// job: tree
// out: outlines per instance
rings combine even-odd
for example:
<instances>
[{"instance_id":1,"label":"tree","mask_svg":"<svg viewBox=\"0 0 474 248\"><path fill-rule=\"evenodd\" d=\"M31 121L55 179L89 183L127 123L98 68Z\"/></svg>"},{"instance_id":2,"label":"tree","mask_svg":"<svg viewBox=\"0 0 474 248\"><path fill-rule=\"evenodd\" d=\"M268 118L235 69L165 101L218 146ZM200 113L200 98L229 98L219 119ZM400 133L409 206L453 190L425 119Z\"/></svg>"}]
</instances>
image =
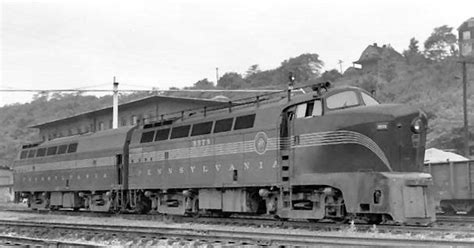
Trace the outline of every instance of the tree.
<instances>
[{"instance_id":1,"label":"tree","mask_svg":"<svg viewBox=\"0 0 474 248\"><path fill-rule=\"evenodd\" d=\"M278 83L276 84L284 84L288 83L288 76L291 71L295 76L297 83L305 83L312 79L315 79L320 76L320 70L324 64L319 58L319 54L311 54L307 53L299 56L295 58L291 58L282 62L280 67L277 69L278 75L276 79Z\"/></svg>"},{"instance_id":2,"label":"tree","mask_svg":"<svg viewBox=\"0 0 474 248\"><path fill-rule=\"evenodd\" d=\"M213 82L208 81L208 79L206 78L201 80L200 80L194 84L193 88L198 89L210 89L214 88L214 86Z\"/></svg>"},{"instance_id":3,"label":"tree","mask_svg":"<svg viewBox=\"0 0 474 248\"><path fill-rule=\"evenodd\" d=\"M246 86L246 82L242 77L240 74L233 72L227 72L229 73L225 73L218 81L217 86L227 89L236 89L243 88Z\"/></svg>"},{"instance_id":4,"label":"tree","mask_svg":"<svg viewBox=\"0 0 474 248\"><path fill-rule=\"evenodd\" d=\"M246 71L245 78L247 78L257 73L261 72L261 71L258 64L253 64L255 65L250 66L248 70Z\"/></svg>"},{"instance_id":5,"label":"tree","mask_svg":"<svg viewBox=\"0 0 474 248\"><path fill-rule=\"evenodd\" d=\"M326 71L323 73L318 81L323 82L325 82L329 81L330 82L334 82L338 80L338 79L342 77L342 75L338 70L334 69L333 69L329 71Z\"/></svg>"},{"instance_id":6,"label":"tree","mask_svg":"<svg viewBox=\"0 0 474 248\"><path fill-rule=\"evenodd\" d=\"M434 30L425 42L424 45L425 50L425 54L428 58L432 60L439 61L449 56L454 56L457 52L457 40L456 36L452 32L453 28L446 25L444 25L434 29Z\"/></svg>"},{"instance_id":7,"label":"tree","mask_svg":"<svg viewBox=\"0 0 474 248\"><path fill-rule=\"evenodd\" d=\"M424 61L424 57L419 49L419 44L418 46L419 41L417 40L414 37L410 39L410 42L407 50L404 51L403 54L408 64L418 64Z\"/></svg>"}]
</instances>

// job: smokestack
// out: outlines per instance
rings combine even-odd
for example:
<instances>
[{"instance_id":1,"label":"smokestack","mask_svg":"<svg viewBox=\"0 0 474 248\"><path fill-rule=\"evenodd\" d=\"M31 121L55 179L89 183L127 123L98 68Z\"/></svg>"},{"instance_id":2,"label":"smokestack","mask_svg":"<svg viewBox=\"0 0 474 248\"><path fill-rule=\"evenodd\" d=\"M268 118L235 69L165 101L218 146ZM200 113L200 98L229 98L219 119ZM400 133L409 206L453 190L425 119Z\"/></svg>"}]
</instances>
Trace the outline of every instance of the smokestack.
<instances>
[{"instance_id":1,"label":"smokestack","mask_svg":"<svg viewBox=\"0 0 474 248\"><path fill-rule=\"evenodd\" d=\"M119 83L115 81L115 77L114 76L113 89L113 124L112 128L114 129L118 128L118 87Z\"/></svg>"}]
</instances>

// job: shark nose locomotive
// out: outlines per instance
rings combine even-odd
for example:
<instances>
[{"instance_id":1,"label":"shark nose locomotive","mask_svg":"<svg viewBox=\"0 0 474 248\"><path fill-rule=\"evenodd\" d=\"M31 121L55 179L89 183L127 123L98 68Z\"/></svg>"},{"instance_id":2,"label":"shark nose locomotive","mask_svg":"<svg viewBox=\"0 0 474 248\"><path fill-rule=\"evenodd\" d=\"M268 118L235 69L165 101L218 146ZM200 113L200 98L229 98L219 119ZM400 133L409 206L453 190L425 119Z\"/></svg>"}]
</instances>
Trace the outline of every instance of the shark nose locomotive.
<instances>
[{"instance_id":1,"label":"shark nose locomotive","mask_svg":"<svg viewBox=\"0 0 474 248\"><path fill-rule=\"evenodd\" d=\"M282 151L288 154L283 157L282 162L289 172L288 184L292 187L291 196L292 202L296 201L299 205L289 204L291 210L305 204L304 210L284 212L291 218L314 211L317 218L341 218L350 216L376 222L385 221L416 224L427 224L433 221L435 217L431 187L431 176L421 172L423 159L426 130L426 116L418 110L402 105L381 105L365 91L355 88L334 89L321 97L305 99L284 109L281 129L283 134L281 138L285 147ZM318 200L313 200L314 194Z\"/></svg>"},{"instance_id":2,"label":"shark nose locomotive","mask_svg":"<svg viewBox=\"0 0 474 248\"><path fill-rule=\"evenodd\" d=\"M117 211L154 212L177 215L217 214L225 216L235 213L259 215L268 214L283 218L318 220L325 219L359 219L377 223L427 224L435 220L431 176L422 172L427 119L422 112L407 106L380 104L365 91L354 87L328 89L328 84L316 86L313 92L299 94L283 93L256 97L249 101L229 104L215 110L203 109L169 115L156 122L137 127L114 130L44 142L33 146L24 146L16 162L15 188L21 195L30 199L33 208L82 208L94 211ZM73 145L75 150L60 155L53 147L67 147ZM36 158L40 149L50 155Z\"/></svg>"}]
</instances>

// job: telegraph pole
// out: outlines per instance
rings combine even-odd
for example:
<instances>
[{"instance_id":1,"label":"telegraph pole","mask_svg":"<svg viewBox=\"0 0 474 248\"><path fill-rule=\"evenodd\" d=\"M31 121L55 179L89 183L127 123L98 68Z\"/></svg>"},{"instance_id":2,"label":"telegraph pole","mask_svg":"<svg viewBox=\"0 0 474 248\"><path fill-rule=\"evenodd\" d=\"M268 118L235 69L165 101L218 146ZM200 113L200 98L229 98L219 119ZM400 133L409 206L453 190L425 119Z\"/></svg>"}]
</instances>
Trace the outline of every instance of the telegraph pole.
<instances>
[{"instance_id":1,"label":"telegraph pole","mask_svg":"<svg viewBox=\"0 0 474 248\"><path fill-rule=\"evenodd\" d=\"M473 38L474 30L474 17L471 18L462 23L458 30L459 54L460 60L458 61L462 66L463 99L464 125L464 156L470 158L471 158L470 149L470 135L468 122L467 101L467 64L474 64L474 36Z\"/></svg>"},{"instance_id":2,"label":"telegraph pole","mask_svg":"<svg viewBox=\"0 0 474 248\"><path fill-rule=\"evenodd\" d=\"M338 63L340 67L340 73L343 74L342 65L343 61L342 60L338 60Z\"/></svg>"},{"instance_id":3,"label":"telegraph pole","mask_svg":"<svg viewBox=\"0 0 474 248\"><path fill-rule=\"evenodd\" d=\"M115 81L117 80L116 79L114 75L113 80L113 119L112 128L114 129L118 128L118 87L119 83Z\"/></svg>"},{"instance_id":4,"label":"telegraph pole","mask_svg":"<svg viewBox=\"0 0 474 248\"><path fill-rule=\"evenodd\" d=\"M217 86L219 78L218 67L216 67L216 86Z\"/></svg>"}]
</instances>

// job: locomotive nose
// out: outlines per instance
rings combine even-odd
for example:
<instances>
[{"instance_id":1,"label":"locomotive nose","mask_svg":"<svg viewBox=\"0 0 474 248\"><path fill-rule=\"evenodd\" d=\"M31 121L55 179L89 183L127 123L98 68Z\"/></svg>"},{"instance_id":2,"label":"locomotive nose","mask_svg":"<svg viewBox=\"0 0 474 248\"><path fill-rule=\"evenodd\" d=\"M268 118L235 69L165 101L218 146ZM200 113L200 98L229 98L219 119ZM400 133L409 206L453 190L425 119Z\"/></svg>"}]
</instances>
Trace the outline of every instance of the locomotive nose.
<instances>
[{"instance_id":1,"label":"locomotive nose","mask_svg":"<svg viewBox=\"0 0 474 248\"><path fill-rule=\"evenodd\" d=\"M388 108L386 113L391 113L392 120L387 125L388 135L391 136L390 143L385 144L390 151L392 160L394 162L394 167L401 171L422 171L426 138L427 122L426 114L422 110L406 106L395 105L389 106L390 110Z\"/></svg>"}]
</instances>

